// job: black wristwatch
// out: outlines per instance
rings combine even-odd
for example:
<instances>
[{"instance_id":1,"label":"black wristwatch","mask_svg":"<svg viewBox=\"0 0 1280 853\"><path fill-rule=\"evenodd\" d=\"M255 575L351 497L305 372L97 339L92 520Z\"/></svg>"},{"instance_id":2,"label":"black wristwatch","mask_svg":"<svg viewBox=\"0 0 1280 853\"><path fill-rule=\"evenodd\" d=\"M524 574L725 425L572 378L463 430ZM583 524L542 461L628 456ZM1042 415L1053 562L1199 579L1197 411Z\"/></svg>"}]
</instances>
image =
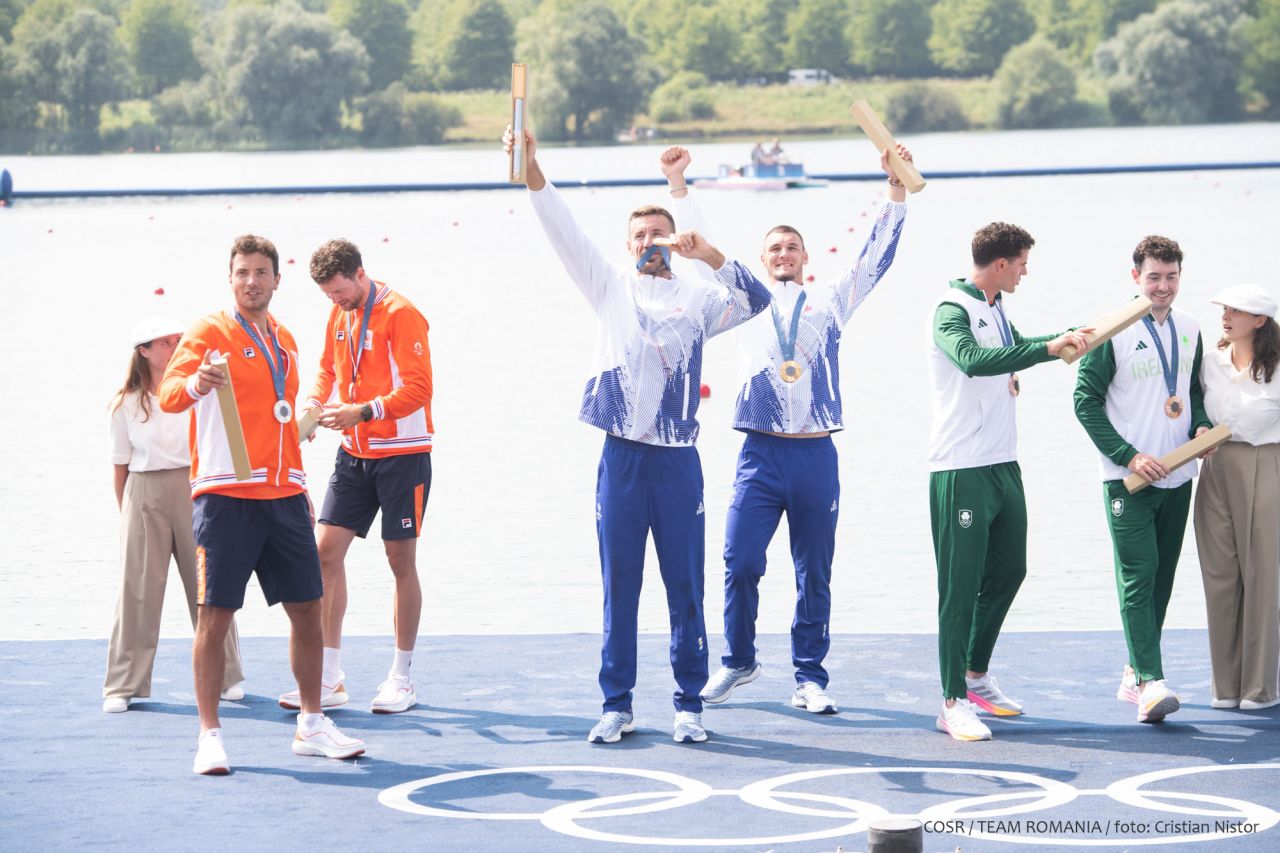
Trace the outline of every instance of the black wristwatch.
<instances>
[{"instance_id":1,"label":"black wristwatch","mask_svg":"<svg viewBox=\"0 0 1280 853\"><path fill-rule=\"evenodd\" d=\"M371 404L366 403L361 406L360 411L362 421L367 422L371 421L373 417L373 410Z\"/></svg>"}]
</instances>

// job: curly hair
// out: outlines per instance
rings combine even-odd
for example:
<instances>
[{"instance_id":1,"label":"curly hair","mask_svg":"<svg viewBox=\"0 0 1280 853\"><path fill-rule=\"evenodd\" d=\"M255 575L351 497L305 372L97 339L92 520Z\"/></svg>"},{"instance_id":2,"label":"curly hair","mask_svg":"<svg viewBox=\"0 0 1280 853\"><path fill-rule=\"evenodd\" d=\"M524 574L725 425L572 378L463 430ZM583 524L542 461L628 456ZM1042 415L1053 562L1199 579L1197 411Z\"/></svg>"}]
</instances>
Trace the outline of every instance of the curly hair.
<instances>
[{"instance_id":1,"label":"curly hair","mask_svg":"<svg viewBox=\"0 0 1280 853\"><path fill-rule=\"evenodd\" d=\"M256 235L246 234L236 238L231 248L229 259L229 268L234 264L234 259L236 255L246 256L257 253L265 254L271 260L274 274L279 275L279 256L276 248L270 240Z\"/></svg>"},{"instance_id":2,"label":"curly hair","mask_svg":"<svg viewBox=\"0 0 1280 853\"><path fill-rule=\"evenodd\" d=\"M1018 257L1023 252L1035 246L1035 241L1026 230L1018 226L1002 222L993 222L976 231L972 241L971 248L973 262L976 267L985 267L1001 258L1010 259Z\"/></svg>"},{"instance_id":3,"label":"curly hair","mask_svg":"<svg viewBox=\"0 0 1280 853\"><path fill-rule=\"evenodd\" d=\"M1144 261L1148 258L1168 263L1177 263L1180 270L1182 264L1183 254L1177 242L1171 239L1158 235L1150 235L1143 238L1134 249L1133 256L1134 269L1141 269Z\"/></svg>"},{"instance_id":4,"label":"curly hair","mask_svg":"<svg viewBox=\"0 0 1280 853\"><path fill-rule=\"evenodd\" d=\"M358 246L348 240L339 238L327 241L313 253L310 262L310 275L316 283L323 284L338 275L348 278L353 278L357 270L364 266Z\"/></svg>"}]
</instances>

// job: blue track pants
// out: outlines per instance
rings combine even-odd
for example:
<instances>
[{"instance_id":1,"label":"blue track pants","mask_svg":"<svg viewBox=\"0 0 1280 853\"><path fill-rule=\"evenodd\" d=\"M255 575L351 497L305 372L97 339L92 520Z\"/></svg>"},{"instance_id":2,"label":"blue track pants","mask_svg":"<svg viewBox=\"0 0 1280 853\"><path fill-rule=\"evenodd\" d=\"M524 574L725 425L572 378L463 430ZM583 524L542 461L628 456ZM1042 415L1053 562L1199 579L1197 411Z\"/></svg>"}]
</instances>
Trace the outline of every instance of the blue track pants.
<instances>
[{"instance_id":1,"label":"blue track pants","mask_svg":"<svg viewBox=\"0 0 1280 853\"><path fill-rule=\"evenodd\" d=\"M603 711L631 710L637 667L638 611L648 533L652 532L667 597L671 632L670 661L678 688L673 695L676 710L701 711L700 691L708 678L703 602L704 594L705 520L703 505L703 481L699 455L694 447L661 447L629 441L609 435L606 439L598 471L597 492L597 526L604 593L602 654L599 681L604 696Z\"/></svg>"},{"instance_id":2,"label":"blue track pants","mask_svg":"<svg viewBox=\"0 0 1280 853\"><path fill-rule=\"evenodd\" d=\"M725 632L728 650L721 660L725 667L740 668L753 664L756 656L755 639L759 598L758 585L766 570L766 550L784 511L787 515L792 554L796 575L797 600L791 633L796 682L813 682L825 688L829 677L822 664L829 648L830 586L840 491L836 448L830 437L811 439L784 438L749 431L740 453L732 500L728 514L725 550Z\"/></svg>"}]
</instances>

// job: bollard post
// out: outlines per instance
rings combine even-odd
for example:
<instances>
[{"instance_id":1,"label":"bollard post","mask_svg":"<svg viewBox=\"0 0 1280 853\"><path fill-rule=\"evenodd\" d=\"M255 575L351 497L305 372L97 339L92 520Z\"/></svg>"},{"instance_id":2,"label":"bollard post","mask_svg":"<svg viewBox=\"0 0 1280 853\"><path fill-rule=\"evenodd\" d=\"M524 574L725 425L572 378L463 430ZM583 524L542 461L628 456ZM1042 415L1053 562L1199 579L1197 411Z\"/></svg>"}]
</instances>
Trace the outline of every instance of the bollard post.
<instances>
[{"instance_id":1,"label":"bollard post","mask_svg":"<svg viewBox=\"0 0 1280 853\"><path fill-rule=\"evenodd\" d=\"M870 822L867 835L868 845L868 853L923 853L923 827L921 821L911 818L886 818Z\"/></svg>"}]
</instances>

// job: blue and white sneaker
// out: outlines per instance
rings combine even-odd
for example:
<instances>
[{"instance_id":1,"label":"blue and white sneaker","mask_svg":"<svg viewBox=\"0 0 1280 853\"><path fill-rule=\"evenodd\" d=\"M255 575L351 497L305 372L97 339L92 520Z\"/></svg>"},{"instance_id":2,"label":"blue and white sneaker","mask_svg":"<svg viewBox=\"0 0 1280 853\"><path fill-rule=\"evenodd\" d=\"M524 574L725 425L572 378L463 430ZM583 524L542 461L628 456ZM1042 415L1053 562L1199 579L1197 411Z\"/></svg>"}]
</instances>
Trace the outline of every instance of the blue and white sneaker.
<instances>
[{"instance_id":1,"label":"blue and white sneaker","mask_svg":"<svg viewBox=\"0 0 1280 853\"><path fill-rule=\"evenodd\" d=\"M803 709L811 713L822 714L833 714L838 713L838 707L825 691L825 689L812 682L805 681L798 684L790 700L790 704L794 707Z\"/></svg>"},{"instance_id":2,"label":"blue and white sneaker","mask_svg":"<svg viewBox=\"0 0 1280 853\"><path fill-rule=\"evenodd\" d=\"M628 711L620 712L605 712L587 736L587 740L592 743L614 743L619 742L623 734L635 731L632 712Z\"/></svg>"},{"instance_id":3,"label":"blue and white sneaker","mask_svg":"<svg viewBox=\"0 0 1280 853\"><path fill-rule=\"evenodd\" d=\"M733 689L740 685L752 682L758 678L762 670L762 665L756 662L749 666L738 668L721 667L708 681L700 693L700 697L704 703L718 704L727 700Z\"/></svg>"},{"instance_id":4,"label":"blue and white sneaker","mask_svg":"<svg viewBox=\"0 0 1280 853\"><path fill-rule=\"evenodd\" d=\"M678 743L699 743L707 740L707 733L702 723L701 714L697 712L679 711L675 715L673 740Z\"/></svg>"}]
</instances>

